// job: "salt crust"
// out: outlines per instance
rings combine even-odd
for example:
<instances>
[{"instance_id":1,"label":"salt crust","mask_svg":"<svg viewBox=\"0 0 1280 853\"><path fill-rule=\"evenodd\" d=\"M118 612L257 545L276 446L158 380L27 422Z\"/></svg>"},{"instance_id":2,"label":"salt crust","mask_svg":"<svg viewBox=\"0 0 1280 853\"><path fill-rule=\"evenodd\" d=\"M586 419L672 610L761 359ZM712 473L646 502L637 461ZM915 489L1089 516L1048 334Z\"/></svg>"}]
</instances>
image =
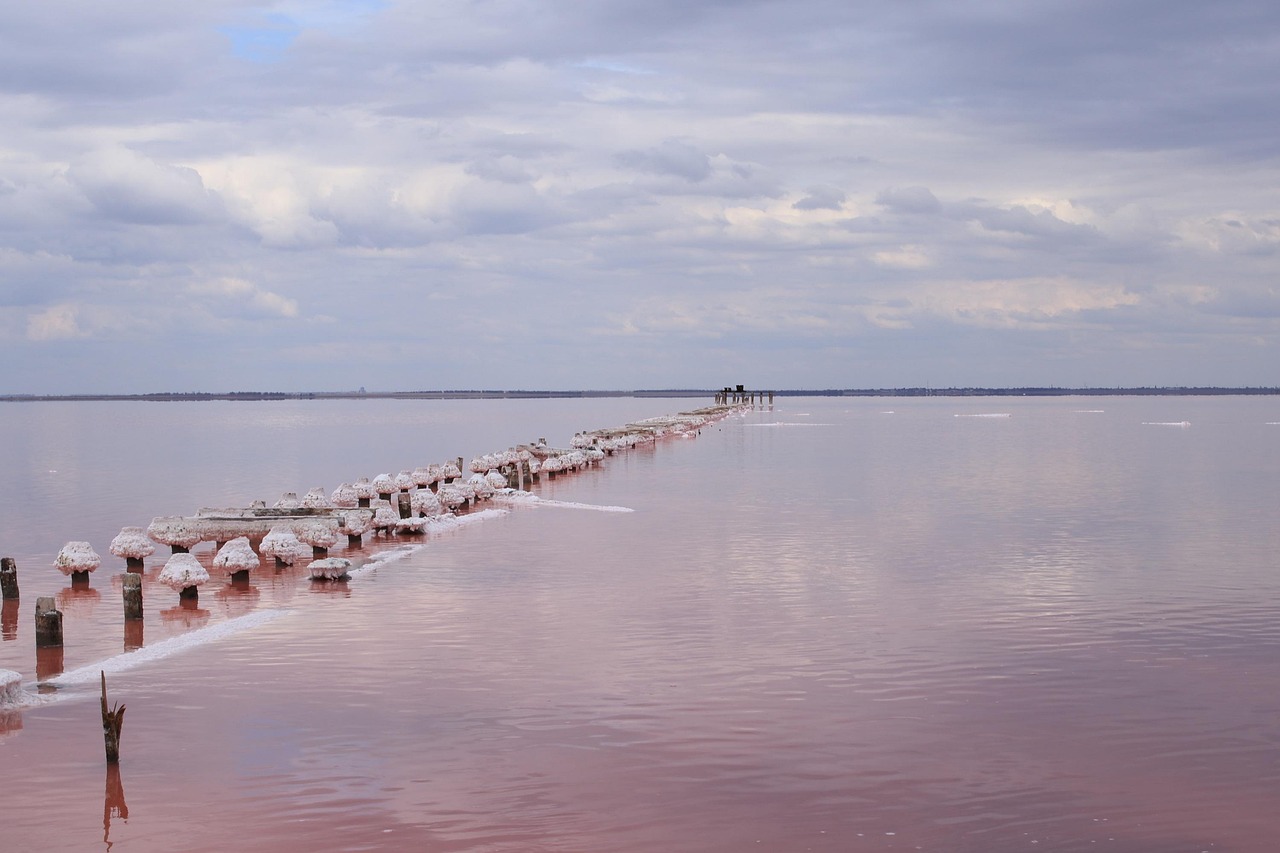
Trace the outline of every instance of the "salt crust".
<instances>
[{"instance_id":1,"label":"salt crust","mask_svg":"<svg viewBox=\"0 0 1280 853\"><path fill-rule=\"evenodd\" d=\"M131 526L122 528L121 532L113 539L109 546L109 552L118 557L128 559L142 559L153 554L155 550L155 546L141 527Z\"/></svg>"},{"instance_id":2,"label":"salt crust","mask_svg":"<svg viewBox=\"0 0 1280 853\"><path fill-rule=\"evenodd\" d=\"M345 558L326 558L313 561L307 567L313 579L334 580L347 576L352 565L352 561Z\"/></svg>"},{"instance_id":3,"label":"salt crust","mask_svg":"<svg viewBox=\"0 0 1280 853\"><path fill-rule=\"evenodd\" d=\"M168 560L157 578L158 582L166 585L175 590L180 591L189 587L203 585L209 581L210 577L207 571L191 553L178 553L172 555Z\"/></svg>"},{"instance_id":4,"label":"salt crust","mask_svg":"<svg viewBox=\"0 0 1280 853\"><path fill-rule=\"evenodd\" d=\"M102 561L87 541L73 541L65 544L56 559L54 565L65 575L82 572L94 572L100 565Z\"/></svg>"},{"instance_id":5,"label":"salt crust","mask_svg":"<svg viewBox=\"0 0 1280 853\"><path fill-rule=\"evenodd\" d=\"M283 610L265 610L251 613L167 639L134 651L124 653L93 664L70 671L51 679L47 683L59 687L98 683L100 671L110 675L171 656L258 626L293 611Z\"/></svg>"},{"instance_id":6,"label":"salt crust","mask_svg":"<svg viewBox=\"0 0 1280 853\"><path fill-rule=\"evenodd\" d=\"M253 550L247 537L237 537L225 543L215 556L213 562L214 567L229 575L241 571L258 569L261 565L260 557Z\"/></svg>"}]
</instances>

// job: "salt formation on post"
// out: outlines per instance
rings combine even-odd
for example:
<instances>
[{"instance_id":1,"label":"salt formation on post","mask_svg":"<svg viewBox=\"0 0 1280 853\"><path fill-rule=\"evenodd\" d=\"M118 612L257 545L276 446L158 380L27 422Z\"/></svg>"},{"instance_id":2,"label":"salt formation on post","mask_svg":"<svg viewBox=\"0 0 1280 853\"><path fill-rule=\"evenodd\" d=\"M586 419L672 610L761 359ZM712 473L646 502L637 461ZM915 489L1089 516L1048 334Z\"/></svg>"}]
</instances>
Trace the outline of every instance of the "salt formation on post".
<instances>
[{"instance_id":1,"label":"salt formation on post","mask_svg":"<svg viewBox=\"0 0 1280 853\"><path fill-rule=\"evenodd\" d=\"M415 488L416 483L411 472L406 470L398 473L395 477L393 482L399 492L407 492Z\"/></svg>"},{"instance_id":2,"label":"salt formation on post","mask_svg":"<svg viewBox=\"0 0 1280 853\"><path fill-rule=\"evenodd\" d=\"M359 497L355 488L350 483L341 483L330 496L330 501L333 506L340 508L356 508L359 503Z\"/></svg>"},{"instance_id":3,"label":"salt formation on post","mask_svg":"<svg viewBox=\"0 0 1280 853\"><path fill-rule=\"evenodd\" d=\"M370 501L378 497L377 491L367 477L361 477L354 485L358 501L358 506L364 508L370 506Z\"/></svg>"},{"instance_id":4,"label":"salt formation on post","mask_svg":"<svg viewBox=\"0 0 1280 853\"><path fill-rule=\"evenodd\" d=\"M339 540L339 534L335 524L328 520L322 519L310 519L294 524L294 535L302 542L312 547L315 559L321 559L327 556L328 549L336 545Z\"/></svg>"},{"instance_id":5,"label":"salt formation on post","mask_svg":"<svg viewBox=\"0 0 1280 853\"><path fill-rule=\"evenodd\" d=\"M423 490L415 491L411 497L411 513L420 517L433 517L441 514L442 509L438 496L429 490Z\"/></svg>"},{"instance_id":6,"label":"salt formation on post","mask_svg":"<svg viewBox=\"0 0 1280 853\"><path fill-rule=\"evenodd\" d=\"M21 674L12 670L0 669L0 708L23 704L25 697L21 685Z\"/></svg>"},{"instance_id":7,"label":"salt formation on post","mask_svg":"<svg viewBox=\"0 0 1280 853\"><path fill-rule=\"evenodd\" d=\"M79 541L67 542L56 558L54 565L65 575L70 575L73 583L87 583L89 573L96 570L101 565L101 559L93 550L88 542Z\"/></svg>"},{"instance_id":8,"label":"salt formation on post","mask_svg":"<svg viewBox=\"0 0 1280 853\"><path fill-rule=\"evenodd\" d=\"M299 560L311 555L311 549L300 541L289 525L275 525L263 539L259 548L261 554L265 557L271 557L275 559L277 566L291 565Z\"/></svg>"},{"instance_id":9,"label":"salt formation on post","mask_svg":"<svg viewBox=\"0 0 1280 853\"><path fill-rule=\"evenodd\" d=\"M507 478L496 471L491 470L484 476L492 490L497 490L505 488L508 486Z\"/></svg>"},{"instance_id":10,"label":"salt formation on post","mask_svg":"<svg viewBox=\"0 0 1280 853\"><path fill-rule=\"evenodd\" d=\"M371 484L379 499L389 501L391 494L399 490L390 474L384 473L376 476L373 480Z\"/></svg>"},{"instance_id":11,"label":"salt formation on post","mask_svg":"<svg viewBox=\"0 0 1280 853\"><path fill-rule=\"evenodd\" d=\"M184 553L197 544L205 540L207 534L197 525L184 517L156 517L146 530L147 536L158 543L170 546L172 553Z\"/></svg>"},{"instance_id":12,"label":"salt formation on post","mask_svg":"<svg viewBox=\"0 0 1280 853\"><path fill-rule=\"evenodd\" d=\"M343 558L326 558L317 560L309 564L308 569L313 580L328 581L341 580L347 578L352 564L351 560Z\"/></svg>"},{"instance_id":13,"label":"salt formation on post","mask_svg":"<svg viewBox=\"0 0 1280 853\"><path fill-rule=\"evenodd\" d=\"M385 531L394 530L400 519L399 512L386 501L380 499L370 504L375 513L372 520L372 528L376 531Z\"/></svg>"},{"instance_id":14,"label":"salt formation on post","mask_svg":"<svg viewBox=\"0 0 1280 853\"><path fill-rule=\"evenodd\" d=\"M198 587L208 582L210 577L207 571L192 554L179 552L172 555L166 563L156 580L179 592L180 598L194 600L198 598Z\"/></svg>"},{"instance_id":15,"label":"salt formation on post","mask_svg":"<svg viewBox=\"0 0 1280 853\"><path fill-rule=\"evenodd\" d=\"M362 535L372 529L374 513L367 509L353 509L340 514L343 523L341 528L348 538L348 547L354 548L362 546L361 539Z\"/></svg>"},{"instance_id":16,"label":"salt formation on post","mask_svg":"<svg viewBox=\"0 0 1280 853\"><path fill-rule=\"evenodd\" d=\"M301 502L301 507L306 508L331 508L335 505L325 496L323 488L318 487L309 491L304 497Z\"/></svg>"},{"instance_id":17,"label":"salt formation on post","mask_svg":"<svg viewBox=\"0 0 1280 853\"><path fill-rule=\"evenodd\" d=\"M273 508L280 509L293 509L298 508L300 503L295 492L285 492L279 500L274 504Z\"/></svg>"},{"instance_id":18,"label":"salt formation on post","mask_svg":"<svg viewBox=\"0 0 1280 853\"><path fill-rule=\"evenodd\" d=\"M125 526L121 531L112 541L109 546L110 553L118 557L126 559L127 569L132 570L138 570L142 568L144 559L155 552L155 547L142 528L137 526Z\"/></svg>"},{"instance_id":19,"label":"salt formation on post","mask_svg":"<svg viewBox=\"0 0 1280 853\"><path fill-rule=\"evenodd\" d=\"M215 568L219 569L229 576L232 581L247 579L250 571L259 568L261 564L260 558L253 550L247 537L237 537L227 542L214 557L213 564Z\"/></svg>"}]
</instances>

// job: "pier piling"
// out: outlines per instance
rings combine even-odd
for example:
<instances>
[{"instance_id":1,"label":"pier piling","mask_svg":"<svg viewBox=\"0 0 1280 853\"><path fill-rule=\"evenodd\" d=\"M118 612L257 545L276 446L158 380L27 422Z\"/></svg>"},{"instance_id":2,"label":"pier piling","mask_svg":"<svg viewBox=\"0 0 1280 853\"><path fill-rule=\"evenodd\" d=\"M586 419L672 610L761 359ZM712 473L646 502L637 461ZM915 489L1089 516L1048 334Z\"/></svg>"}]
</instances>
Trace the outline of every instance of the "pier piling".
<instances>
[{"instance_id":1,"label":"pier piling","mask_svg":"<svg viewBox=\"0 0 1280 853\"><path fill-rule=\"evenodd\" d=\"M38 648L62 647L63 643L62 612L56 609L54 597L39 597L36 603L35 617L36 629L36 644Z\"/></svg>"},{"instance_id":2,"label":"pier piling","mask_svg":"<svg viewBox=\"0 0 1280 853\"><path fill-rule=\"evenodd\" d=\"M0 561L0 593L4 600L15 600L20 597L17 576L16 561L11 557L3 557Z\"/></svg>"},{"instance_id":3,"label":"pier piling","mask_svg":"<svg viewBox=\"0 0 1280 853\"><path fill-rule=\"evenodd\" d=\"M143 620L142 575L134 573L126 573L123 577L123 596L124 618L128 620Z\"/></svg>"}]
</instances>

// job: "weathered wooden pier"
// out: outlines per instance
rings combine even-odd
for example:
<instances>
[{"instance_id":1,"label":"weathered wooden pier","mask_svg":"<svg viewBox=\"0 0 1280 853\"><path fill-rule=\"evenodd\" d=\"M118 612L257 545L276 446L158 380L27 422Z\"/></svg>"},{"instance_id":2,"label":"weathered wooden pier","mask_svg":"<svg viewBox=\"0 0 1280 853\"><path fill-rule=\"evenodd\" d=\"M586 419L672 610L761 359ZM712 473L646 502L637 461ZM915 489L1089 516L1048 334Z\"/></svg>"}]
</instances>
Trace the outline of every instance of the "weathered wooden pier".
<instances>
[{"instance_id":1,"label":"weathered wooden pier","mask_svg":"<svg viewBox=\"0 0 1280 853\"><path fill-rule=\"evenodd\" d=\"M156 543L169 546L171 553L155 581L173 587L193 607L198 586L210 580L207 566L241 584L265 557L279 568L309 559L309 574L316 583L345 579L352 560L328 554L345 537L347 550L361 549L364 535L411 536L502 491L524 491L532 484L596 465L609 456L674 435L696 435L701 428L742 409L773 400L773 392L745 391L741 385L717 393L714 406L614 427L578 432L564 449L552 446L544 439L473 458L464 469L462 458L341 485L329 496L315 488L302 499L288 492L272 507L259 500L246 507L201 508L192 515L156 517L147 528L125 527L111 544L110 553L125 561L122 605L127 648L140 648L143 611L143 571ZM36 679L43 681L62 673L63 615L52 596L39 597L35 604ZM85 589L100 561L87 542L69 542L55 564L71 577L72 586ZM15 634L19 593L16 561L7 556L0 561L0 592L4 598L4 637ZM17 695L17 674L0 670L5 695ZM203 562L190 552L197 545L214 542L216 554Z\"/></svg>"}]
</instances>

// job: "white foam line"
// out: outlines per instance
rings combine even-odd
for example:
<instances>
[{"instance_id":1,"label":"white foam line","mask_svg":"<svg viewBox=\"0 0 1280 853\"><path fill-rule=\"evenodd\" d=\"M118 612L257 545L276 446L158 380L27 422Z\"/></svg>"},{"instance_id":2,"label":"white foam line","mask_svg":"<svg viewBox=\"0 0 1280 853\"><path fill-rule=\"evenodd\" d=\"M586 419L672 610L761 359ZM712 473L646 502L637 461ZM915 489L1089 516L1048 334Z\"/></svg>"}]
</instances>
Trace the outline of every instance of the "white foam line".
<instances>
[{"instance_id":1,"label":"white foam line","mask_svg":"<svg viewBox=\"0 0 1280 853\"><path fill-rule=\"evenodd\" d=\"M352 578L361 577L372 573L382 566L405 558L421 550L425 546L419 545L406 545L399 548L379 553L362 565L349 571L348 575Z\"/></svg>"},{"instance_id":2,"label":"white foam line","mask_svg":"<svg viewBox=\"0 0 1280 853\"><path fill-rule=\"evenodd\" d=\"M169 657L225 638L259 626L294 611L276 609L259 611L186 633L134 651L124 653L97 663L70 671L44 682L57 687L61 687L98 682L100 672L114 674Z\"/></svg>"},{"instance_id":3,"label":"white foam line","mask_svg":"<svg viewBox=\"0 0 1280 853\"><path fill-rule=\"evenodd\" d=\"M833 426L833 424L821 423L797 423L775 422L751 424L746 426L759 427L822 427Z\"/></svg>"},{"instance_id":4,"label":"white foam line","mask_svg":"<svg viewBox=\"0 0 1280 853\"><path fill-rule=\"evenodd\" d=\"M545 499L531 493L517 490L507 490L501 493L495 493L494 500L519 505L532 505L562 508L582 509L609 512L631 513L635 511L628 507L589 504Z\"/></svg>"},{"instance_id":5,"label":"white foam line","mask_svg":"<svg viewBox=\"0 0 1280 853\"><path fill-rule=\"evenodd\" d=\"M599 505L552 500L538 500L539 505L563 508L591 510L604 512L627 513L635 512L632 508L619 506Z\"/></svg>"},{"instance_id":6,"label":"white foam line","mask_svg":"<svg viewBox=\"0 0 1280 853\"><path fill-rule=\"evenodd\" d=\"M1104 413L1106 410L1074 410L1074 413Z\"/></svg>"},{"instance_id":7,"label":"white foam line","mask_svg":"<svg viewBox=\"0 0 1280 853\"><path fill-rule=\"evenodd\" d=\"M1180 422L1143 422L1143 425L1163 426L1180 427L1189 427L1190 423L1186 421Z\"/></svg>"},{"instance_id":8,"label":"white foam line","mask_svg":"<svg viewBox=\"0 0 1280 853\"><path fill-rule=\"evenodd\" d=\"M953 416L959 418L1006 418L1010 417L1010 413L958 413Z\"/></svg>"}]
</instances>

